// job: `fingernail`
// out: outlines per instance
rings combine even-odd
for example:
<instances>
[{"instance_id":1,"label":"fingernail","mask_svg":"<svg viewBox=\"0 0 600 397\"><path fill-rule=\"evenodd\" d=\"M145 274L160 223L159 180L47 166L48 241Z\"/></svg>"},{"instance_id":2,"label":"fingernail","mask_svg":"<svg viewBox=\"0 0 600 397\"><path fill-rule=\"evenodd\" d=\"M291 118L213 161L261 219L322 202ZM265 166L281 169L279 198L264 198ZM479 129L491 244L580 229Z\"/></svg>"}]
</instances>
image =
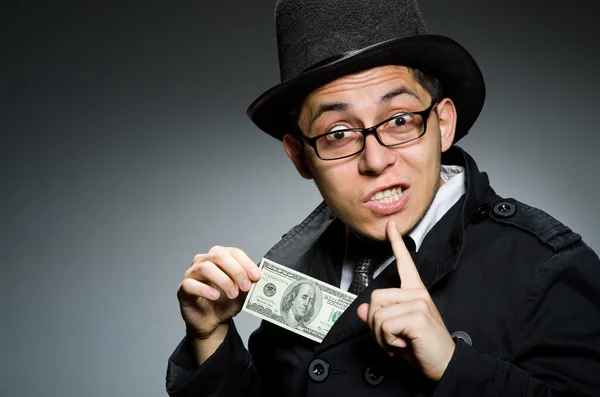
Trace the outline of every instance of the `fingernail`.
<instances>
[{"instance_id":1,"label":"fingernail","mask_svg":"<svg viewBox=\"0 0 600 397\"><path fill-rule=\"evenodd\" d=\"M250 272L251 277L255 279L257 279L260 275L260 270L257 268L253 268Z\"/></svg>"},{"instance_id":2,"label":"fingernail","mask_svg":"<svg viewBox=\"0 0 600 397\"><path fill-rule=\"evenodd\" d=\"M214 290L211 290L209 294L210 298L214 300L216 300L218 299L220 295L218 291Z\"/></svg>"},{"instance_id":3,"label":"fingernail","mask_svg":"<svg viewBox=\"0 0 600 397\"><path fill-rule=\"evenodd\" d=\"M242 289L245 290L249 290L251 286L251 284L250 280L246 279L242 282Z\"/></svg>"},{"instance_id":4,"label":"fingernail","mask_svg":"<svg viewBox=\"0 0 600 397\"><path fill-rule=\"evenodd\" d=\"M230 297L234 297L236 296L238 291L237 292L237 287L235 286L231 288L229 292Z\"/></svg>"}]
</instances>

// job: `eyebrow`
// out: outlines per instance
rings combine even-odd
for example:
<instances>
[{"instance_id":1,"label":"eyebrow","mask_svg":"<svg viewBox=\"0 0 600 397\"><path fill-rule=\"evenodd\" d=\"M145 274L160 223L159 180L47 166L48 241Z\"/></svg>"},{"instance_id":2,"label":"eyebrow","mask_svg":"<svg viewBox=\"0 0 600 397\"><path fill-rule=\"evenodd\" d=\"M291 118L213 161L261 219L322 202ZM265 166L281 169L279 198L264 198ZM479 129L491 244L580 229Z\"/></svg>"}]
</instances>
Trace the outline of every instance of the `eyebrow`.
<instances>
[{"instance_id":1,"label":"eyebrow","mask_svg":"<svg viewBox=\"0 0 600 397\"><path fill-rule=\"evenodd\" d=\"M321 104L312 118L309 125L311 125L324 113L332 111L346 111L352 107L348 103L338 102L336 103L329 103Z\"/></svg>"},{"instance_id":2,"label":"eyebrow","mask_svg":"<svg viewBox=\"0 0 600 397\"><path fill-rule=\"evenodd\" d=\"M311 125L323 114L327 112L334 111L346 111L351 109L351 105L347 103L341 102L337 102L335 103L329 103L321 104L318 108L311 120L309 125ZM383 104L388 102L395 97L401 95L408 95L420 100L416 93L410 89L404 86L400 86L382 96L381 96L378 102L379 104Z\"/></svg>"},{"instance_id":3,"label":"eyebrow","mask_svg":"<svg viewBox=\"0 0 600 397\"><path fill-rule=\"evenodd\" d=\"M413 97L419 100L421 100L420 99L415 92L408 88L403 86L400 86L395 89L380 97L379 101L379 104L382 104L388 102L395 97L401 95L405 94Z\"/></svg>"}]
</instances>

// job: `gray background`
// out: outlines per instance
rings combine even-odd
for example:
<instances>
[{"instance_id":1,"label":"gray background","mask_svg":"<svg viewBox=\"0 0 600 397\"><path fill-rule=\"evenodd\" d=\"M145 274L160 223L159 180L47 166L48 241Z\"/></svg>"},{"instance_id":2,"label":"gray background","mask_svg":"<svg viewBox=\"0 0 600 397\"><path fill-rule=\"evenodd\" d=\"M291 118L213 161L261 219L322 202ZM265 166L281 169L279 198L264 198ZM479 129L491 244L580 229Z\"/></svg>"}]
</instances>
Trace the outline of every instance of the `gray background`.
<instances>
[{"instance_id":1,"label":"gray background","mask_svg":"<svg viewBox=\"0 0 600 397\"><path fill-rule=\"evenodd\" d=\"M313 184L298 177L277 141L260 132L245 117L245 107L263 91L279 81L272 18L273 1L225 1L209 2L144 2L110 6L107 2L16 6L2 11L0 187L0 294L0 396L162 396L167 358L185 332L174 293L194 254L218 244L241 247L256 261L290 228L301 220L320 200ZM421 1L430 32L446 34L461 42L477 58L487 80L488 98L483 113L469 136L461 142L490 176L498 192L541 207L583 235L594 248L600 246L598 197L597 108L600 30L593 1L550 2L518 1L428 1ZM245 339L258 322L242 314L238 320Z\"/></svg>"}]
</instances>

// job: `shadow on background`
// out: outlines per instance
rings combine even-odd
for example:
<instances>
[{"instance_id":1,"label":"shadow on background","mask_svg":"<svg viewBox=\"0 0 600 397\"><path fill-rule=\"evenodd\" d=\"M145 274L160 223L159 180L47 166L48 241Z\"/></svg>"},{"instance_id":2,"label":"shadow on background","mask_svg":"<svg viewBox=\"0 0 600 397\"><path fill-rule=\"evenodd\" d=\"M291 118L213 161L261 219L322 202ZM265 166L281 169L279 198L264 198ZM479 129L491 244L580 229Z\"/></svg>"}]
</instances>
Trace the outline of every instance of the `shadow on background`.
<instances>
[{"instance_id":1,"label":"shadow on background","mask_svg":"<svg viewBox=\"0 0 600 397\"><path fill-rule=\"evenodd\" d=\"M2 39L0 178L1 243L1 395L100 396L140 395L162 397L166 360L184 333L174 293L194 253L207 251L214 244L240 246L256 261L289 229L321 201L313 185L297 176L278 142L257 130L244 115L247 104L279 80L272 18L274 1L225 1L179 5L164 2L112 5L101 2L16 6L3 10ZM497 191L548 211L578 232L596 249L600 246L597 170L599 166L596 99L600 87L596 75L600 67L594 2L534 6L534 1L481 2L428 0L421 5L431 32L449 35L464 45L478 60L488 83L488 99L481 117L462 144L488 173ZM238 324L245 339L258 322L242 314Z\"/></svg>"}]
</instances>

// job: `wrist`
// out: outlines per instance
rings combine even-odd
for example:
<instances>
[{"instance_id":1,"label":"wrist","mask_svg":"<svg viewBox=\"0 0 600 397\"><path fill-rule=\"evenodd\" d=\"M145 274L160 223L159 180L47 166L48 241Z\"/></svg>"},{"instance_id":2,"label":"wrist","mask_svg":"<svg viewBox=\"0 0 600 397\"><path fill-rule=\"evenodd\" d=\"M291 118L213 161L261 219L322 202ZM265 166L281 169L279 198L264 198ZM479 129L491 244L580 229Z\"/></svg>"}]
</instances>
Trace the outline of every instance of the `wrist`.
<instances>
[{"instance_id":1,"label":"wrist","mask_svg":"<svg viewBox=\"0 0 600 397\"><path fill-rule=\"evenodd\" d=\"M226 322L218 325L213 332L205 336L201 336L192 331L188 330L187 334L193 347L194 355L199 366L201 365L213 355L225 339L230 327L230 322Z\"/></svg>"},{"instance_id":2,"label":"wrist","mask_svg":"<svg viewBox=\"0 0 600 397\"><path fill-rule=\"evenodd\" d=\"M446 353L443 358L439 361L441 365L438 369L437 373L435 375L432 379L439 382L446 372L455 353L456 348L456 344L453 340L452 343L446 350Z\"/></svg>"}]
</instances>

